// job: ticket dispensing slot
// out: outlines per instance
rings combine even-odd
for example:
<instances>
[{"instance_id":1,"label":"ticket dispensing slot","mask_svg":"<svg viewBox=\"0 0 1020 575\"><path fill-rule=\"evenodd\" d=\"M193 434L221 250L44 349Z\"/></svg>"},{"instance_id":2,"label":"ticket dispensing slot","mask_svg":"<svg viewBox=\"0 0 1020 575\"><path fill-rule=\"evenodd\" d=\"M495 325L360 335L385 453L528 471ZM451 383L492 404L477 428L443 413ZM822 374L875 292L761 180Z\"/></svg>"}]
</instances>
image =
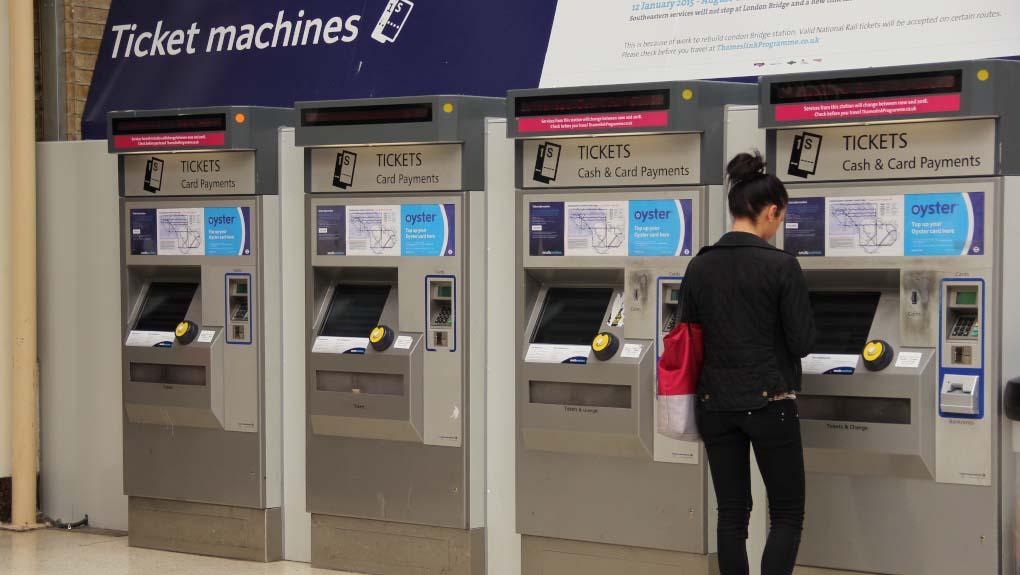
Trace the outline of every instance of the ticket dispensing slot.
<instances>
[{"instance_id":1,"label":"ticket dispensing slot","mask_svg":"<svg viewBox=\"0 0 1020 575\"><path fill-rule=\"evenodd\" d=\"M534 306L529 329L531 334L525 360L525 368L528 379L526 413L522 414L522 435L526 446L535 450L650 458L652 429L650 420L643 426L641 414L650 417L653 396L653 354L645 353L648 346L640 346L641 354L620 353L623 348L622 310L623 292L618 287L589 285L584 286L556 285L543 287Z\"/></svg>"},{"instance_id":2,"label":"ticket dispensing slot","mask_svg":"<svg viewBox=\"0 0 1020 575\"><path fill-rule=\"evenodd\" d=\"M129 421L144 424L189 426L223 429L224 415L221 385L222 362L221 339L217 337L219 330L199 327L202 308L199 282L154 279L143 283L136 297L136 311L124 347L127 381L124 392L126 410ZM199 331L203 331L209 336L199 337Z\"/></svg>"},{"instance_id":3,"label":"ticket dispensing slot","mask_svg":"<svg viewBox=\"0 0 1020 575\"><path fill-rule=\"evenodd\" d=\"M311 356L314 378L310 407L313 433L334 436L421 442L421 334L393 334L390 327L397 325L397 286L393 283L361 283L343 280L329 288L323 300L326 304L319 320ZM445 291L437 288L437 295L444 295Z\"/></svg>"},{"instance_id":4,"label":"ticket dispensing slot","mask_svg":"<svg viewBox=\"0 0 1020 575\"><path fill-rule=\"evenodd\" d=\"M816 344L811 355L803 360L803 389L798 402L804 437L807 469L814 472L859 475L888 475L931 478L934 470L934 437L930 420L935 391L925 384L934 368L932 349L908 349L908 354L917 354L917 364L892 363L901 347L900 324L900 290L892 286L899 274L884 276L862 272L854 280L849 273L839 280L840 291L829 290L835 272L807 271L817 332Z\"/></svg>"}]
</instances>

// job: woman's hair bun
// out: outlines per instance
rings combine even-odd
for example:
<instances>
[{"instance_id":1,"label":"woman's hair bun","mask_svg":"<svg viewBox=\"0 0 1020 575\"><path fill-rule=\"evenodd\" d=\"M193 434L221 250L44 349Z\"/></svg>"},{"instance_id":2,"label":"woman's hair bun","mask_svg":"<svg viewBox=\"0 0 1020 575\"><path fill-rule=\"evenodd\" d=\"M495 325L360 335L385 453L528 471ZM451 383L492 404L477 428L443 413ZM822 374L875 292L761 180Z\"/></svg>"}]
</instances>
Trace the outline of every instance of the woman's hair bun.
<instances>
[{"instance_id":1,"label":"woman's hair bun","mask_svg":"<svg viewBox=\"0 0 1020 575\"><path fill-rule=\"evenodd\" d=\"M746 182L765 175L766 163L760 153L756 151L754 154L746 153L742 153L735 156L729 163L726 170L728 176L731 182Z\"/></svg>"}]
</instances>

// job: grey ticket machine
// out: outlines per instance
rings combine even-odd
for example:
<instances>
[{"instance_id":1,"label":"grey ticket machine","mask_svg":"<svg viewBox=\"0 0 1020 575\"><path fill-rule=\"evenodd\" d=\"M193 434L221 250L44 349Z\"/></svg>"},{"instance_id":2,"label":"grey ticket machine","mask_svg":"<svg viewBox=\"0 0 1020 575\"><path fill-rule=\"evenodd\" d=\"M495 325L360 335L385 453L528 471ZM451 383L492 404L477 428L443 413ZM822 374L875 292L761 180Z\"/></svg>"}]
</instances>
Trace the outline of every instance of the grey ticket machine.
<instances>
[{"instance_id":1,"label":"grey ticket machine","mask_svg":"<svg viewBox=\"0 0 1020 575\"><path fill-rule=\"evenodd\" d=\"M315 566L382 575L407 573L465 575L485 572L484 509L485 196L484 119L503 116L503 99L454 96L423 97L299 103L296 142L305 148L306 181L307 429L307 499L312 518L312 562Z\"/></svg>"},{"instance_id":2,"label":"grey ticket machine","mask_svg":"<svg viewBox=\"0 0 1020 575\"><path fill-rule=\"evenodd\" d=\"M122 276L124 489L129 498L129 543L136 546L260 561L279 560L282 546L281 502L280 349L280 246L278 183L278 128L289 123L292 112L284 109L225 107L141 112L117 112L109 114L109 151L118 155Z\"/></svg>"},{"instance_id":3,"label":"grey ticket machine","mask_svg":"<svg viewBox=\"0 0 1020 575\"><path fill-rule=\"evenodd\" d=\"M1003 273L1017 257L1003 252L1003 238L1011 233L1003 208L1007 195L1020 193L1013 177L1020 172L1020 103L1014 93L1020 82L1020 62L981 61L763 78L761 85L760 124L768 130L768 160L792 194L785 225L778 242L798 257L809 284L819 336L813 353L803 361L803 392L799 398L807 471L807 516L799 563L850 574L945 575L960 573L1012 573L1013 463L1011 436L1000 410L1003 324L1012 320L1003 313Z\"/></svg>"},{"instance_id":4,"label":"grey ticket machine","mask_svg":"<svg viewBox=\"0 0 1020 575\"><path fill-rule=\"evenodd\" d=\"M711 490L701 443L672 439L656 432L656 365L663 338L675 325L681 283L689 260L721 229L723 218L709 218L707 205L721 206L727 117L730 106L754 103L754 85L706 82L679 82L620 86L510 91L508 102L508 136L515 139L517 203L517 448L517 528L523 537L523 572L527 575L565 575L597 573L712 574L715 554L710 541Z\"/></svg>"}]
</instances>

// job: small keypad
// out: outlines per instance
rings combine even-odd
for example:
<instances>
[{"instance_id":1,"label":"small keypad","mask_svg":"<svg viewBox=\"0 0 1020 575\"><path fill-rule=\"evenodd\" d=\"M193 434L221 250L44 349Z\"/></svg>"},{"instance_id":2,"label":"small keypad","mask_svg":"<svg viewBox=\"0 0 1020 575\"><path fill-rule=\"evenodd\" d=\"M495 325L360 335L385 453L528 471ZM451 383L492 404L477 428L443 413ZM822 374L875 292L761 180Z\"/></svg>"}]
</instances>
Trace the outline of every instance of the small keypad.
<instances>
[{"instance_id":1,"label":"small keypad","mask_svg":"<svg viewBox=\"0 0 1020 575\"><path fill-rule=\"evenodd\" d=\"M954 337L967 337L971 336L975 326L976 317L961 317L957 319L951 334Z\"/></svg>"}]
</instances>

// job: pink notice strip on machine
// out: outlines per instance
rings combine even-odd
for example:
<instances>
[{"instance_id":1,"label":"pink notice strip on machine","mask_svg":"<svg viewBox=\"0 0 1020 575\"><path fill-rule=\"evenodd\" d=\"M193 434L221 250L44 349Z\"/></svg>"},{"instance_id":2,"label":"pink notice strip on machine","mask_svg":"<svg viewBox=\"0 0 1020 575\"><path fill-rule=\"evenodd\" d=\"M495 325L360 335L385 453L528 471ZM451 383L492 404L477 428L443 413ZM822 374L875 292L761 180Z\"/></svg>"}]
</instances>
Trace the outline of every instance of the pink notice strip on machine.
<instances>
[{"instance_id":1,"label":"pink notice strip on machine","mask_svg":"<svg viewBox=\"0 0 1020 575\"><path fill-rule=\"evenodd\" d=\"M659 127L667 126L669 121L667 110L658 111L621 112L594 114L524 117L517 119L518 131L522 133L575 131L582 130L608 130L638 128Z\"/></svg>"},{"instance_id":2,"label":"pink notice strip on machine","mask_svg":"<svg viewBox=\"0 0 1020 575\"><path fill-rule=\"evenodd\" d=\"M852 118L906 116L946 112L955 112L961 109L961 94L943 94L945 95L909 96L887 98L803 103L776 105L775 110L775 120L781 122L823 120L836 120Z\"/></svg>"},{"instance_id":3,"label":"pink notice strip on machine","mask_svg":"<svg viewBox=\"0 0 1020 575\"><path fill-rule=\"evenodd\" d=\"M114 146L118 149L149 148L198 147L224 146L225 141L225 132L197 132L192 133L144 134L120 135L114 136Z\"/></svg>"}]
</instances>

